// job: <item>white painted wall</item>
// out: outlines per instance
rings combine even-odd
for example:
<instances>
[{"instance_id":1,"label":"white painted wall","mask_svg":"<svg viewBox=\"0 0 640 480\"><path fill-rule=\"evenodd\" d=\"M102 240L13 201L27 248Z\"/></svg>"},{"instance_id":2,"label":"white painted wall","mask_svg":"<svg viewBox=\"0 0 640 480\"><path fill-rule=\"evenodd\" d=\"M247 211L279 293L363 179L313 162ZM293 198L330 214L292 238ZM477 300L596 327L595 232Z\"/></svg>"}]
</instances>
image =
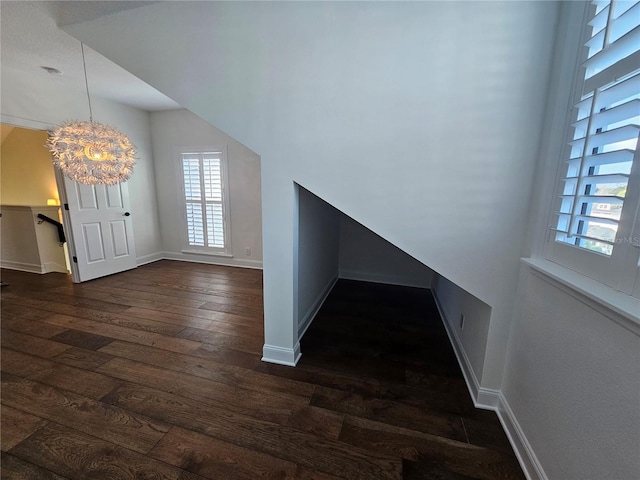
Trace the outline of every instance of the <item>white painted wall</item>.
<instances>
[{"instance_id":1,"label":"white painted wall","mask_svg":"<svg viewBox=\"0 0 640 480\"><path fill-rule=\"evenodd\" d=\"M149 118L148 112L109 101L92 98L93 115L95 121L112 125L127 135L137 147L138 160L131 178L128 182L131 201L131 210L133 221L137 259L142 260L161 251L160 232L157 212ZM85 91L74 91L67 88L52 77L52 82L43 85L38 81L36 89L33 76L20 72L7 71L3 69L1 87L2 102L0 106L2 123L45 130L69 119L88 120L88 109Z\"/></svg>"},{"instance_id":2,"label":"white painted wall","mask_svg":"<svg viewBox=\"0 0 640 480\"><path fill-rule=\"evenodd\" d=\"M299 338L303 334L338 278L339 269L340 229L340 222L341 214L334 208L302 187L297 186L298 194L297 264L297 303L297 322L299 326Z\"/></svg>"},{"instance_id":3,"label":"white painted wall","mask_svg":"<svg viewBox=\"0 0 640 480\"><path fill-rule=\"evenodd\" d=\"M67 273L64 249L60 244L56 227L47 223L39 223L38 214L43 214L55 220L59 219L59 207L39 205L27 206L1 205L2 216L0 238L0 261L2 268L20 270L39 274L51 272L58 272Z\"/></svg>"},{"instance_id":4,"label":"white painted wall","mask_svg":"<svg viewBox=\"0 0 640 480\"><path fill-rule=\"evenodd\" d=\"M262 267L262 232L261 207L260 157L249 149L187 110L173 110L150 113L154 162L163 256L167 258L253 267ZM231 232L231 250L233 258L182 253L183 243L182 232L179 227L184 216L182 208L181 189L176 147L218 147L227 149ZM250 255L245 254L248 247L252 251Z\"/></svg>"},{"instance_id":5,"label":"white painted wall","mask_svg":"<svg viewBox=\"0 0 640 480\"><path fill-rule=\"evenodd\" d=\"M340 251L339 274L340 278L425 288L430 288L433 274L432 270L354 220L343 214L340 218Z\"/></svg>"},{"instance_id":6,"label":"white painted wall","mask_svg":"<svg viewBox=\"0 0 640 480\"><path fill-rule=\"evenodd\" d=\"M640 327L599 306L524 265L519 288L521 300L513 324L502 393L548 478L567 480L626 480L640 478Z\"/></svg>"},{"instance_id":7,"label":"white painted wall","mask_svg":"<svg viewBox=\"0 0 640 480\"><path fill-rule=\"evenodd\" d=\"M291 350L298 339L295 334L293 258L295 216L293 182L299 183L493 308L481 383L490 388L500 385L532 180L535 168L558 5L551 2L295 2L266 3L220 2L162 2L66 27L69 32L261 155L265 296L265 343Z\"/></svg>"}]
</instances>

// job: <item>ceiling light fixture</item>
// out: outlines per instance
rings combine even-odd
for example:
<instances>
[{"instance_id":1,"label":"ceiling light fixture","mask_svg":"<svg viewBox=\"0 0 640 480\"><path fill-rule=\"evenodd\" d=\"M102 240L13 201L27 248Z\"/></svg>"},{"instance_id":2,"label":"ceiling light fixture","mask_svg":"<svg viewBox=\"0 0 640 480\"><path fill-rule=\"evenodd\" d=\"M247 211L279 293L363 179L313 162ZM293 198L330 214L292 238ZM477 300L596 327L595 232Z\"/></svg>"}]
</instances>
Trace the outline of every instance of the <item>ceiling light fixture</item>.
<instances>
[{"instance_id":1,"label":"ceiling light fixture","mask_svg":"<svg viewBox=\"0 0 640 480\"><path fill-rule=\"evenodd\" d=\"M112 127L93 121L91 102L89 91L84 50L84 46L81 42L82 56L86 89L88 100L90 121L72 121L63 123L51 131L46 145L53 154L53 162L55 166L60 168L67 177L74 181L85 184L114 184L128 180L131 175L136 161L135 154L135 147L126 135Z\"/></svg>"}]
</instances>

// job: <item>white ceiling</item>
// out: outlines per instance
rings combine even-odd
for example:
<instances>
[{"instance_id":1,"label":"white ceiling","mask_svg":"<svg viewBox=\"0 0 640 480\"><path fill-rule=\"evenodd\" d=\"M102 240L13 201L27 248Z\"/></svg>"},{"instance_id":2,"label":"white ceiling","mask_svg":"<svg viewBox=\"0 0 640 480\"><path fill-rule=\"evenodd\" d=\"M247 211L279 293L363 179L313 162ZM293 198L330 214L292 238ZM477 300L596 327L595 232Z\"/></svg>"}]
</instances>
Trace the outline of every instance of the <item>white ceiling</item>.
<instances>
[{"instance_id":1,"label":"white ceiling","mask_svg":"<svg viewBox=\"0 0 640 480\"><path fill-rule=\"evenodd\" d=\"M0 64L3 79L7 76L28 77L36 86L42 82L63 82L65 87L85 91L85 85L80 42L63 31L58 25L65 25L88 20L126 9L136 8L153 2L123 1L14 1L1 0L0 5ZM181 108L178 104L98 53L84 46L88 80L91 97L101 97L148 111L168 110ZM63 72L63 77L53 77L40 67L53 67Z\"/></svg>"}]
</instances>

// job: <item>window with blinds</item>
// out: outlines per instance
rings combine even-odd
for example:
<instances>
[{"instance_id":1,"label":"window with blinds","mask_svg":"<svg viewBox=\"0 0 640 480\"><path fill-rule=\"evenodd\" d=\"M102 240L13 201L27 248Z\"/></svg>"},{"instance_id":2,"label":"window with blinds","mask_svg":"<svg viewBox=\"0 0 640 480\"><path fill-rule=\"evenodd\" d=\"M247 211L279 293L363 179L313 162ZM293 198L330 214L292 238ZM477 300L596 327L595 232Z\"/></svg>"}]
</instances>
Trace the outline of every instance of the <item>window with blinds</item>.
<instances>
[{"instance_id":1,"label":"window with blinds","mask_svg":"<svg viewBox=\"0 0 640 480\"><path fill-rule=\"evenodd\" d=\"M586 47L586 59L581 68L577 86L578 91L562 181L555 233L556 241L609 257L617 246L633 244L629 229L620 228L626 214L627 225L633 226L638 206L638 186L630 183L637 183L638 158L637 147L640 128L640 1L599 0L594 2L589 14Z\"/></svg>"},{"instance_id":2,"label":"window with blinds","mask_svg":"<svg viewBox=\"0 0 640 480\"><path fill-rule=\"evenodd\" d=\"M186 220L186 237L188 247L199 249L216 249L224 252L226 248L225 234L227 230L224 201L225 190L223 178L224 172L223 164L224 160L223 152L209 151L200 151L196 152L182 152L180 156L184 193Z\"/></svg>"}]
</instances>

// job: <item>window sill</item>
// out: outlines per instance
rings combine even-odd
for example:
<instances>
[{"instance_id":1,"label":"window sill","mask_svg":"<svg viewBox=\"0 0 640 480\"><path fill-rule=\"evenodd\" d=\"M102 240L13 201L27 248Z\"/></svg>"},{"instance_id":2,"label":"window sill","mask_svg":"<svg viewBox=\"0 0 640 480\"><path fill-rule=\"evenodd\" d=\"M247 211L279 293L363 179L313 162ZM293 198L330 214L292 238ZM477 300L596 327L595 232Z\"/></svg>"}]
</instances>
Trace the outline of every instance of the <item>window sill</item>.
<instances>
[{"instance_id":1,"label":"window sill","mask_svg":"<svg viewBox=\"0 0 640 480\"><path fill-rule=\"evenodd\" d=\"M228 253L211 251L201 250L190 250L184 249L180 252L187 254L193 254L209 256L215 256L220 257L233 258L233 255Z\"/></svg>"},{"instance_id":2,"label":"window sill","mask_svg":"<svg viewBox=\"0 0 640 480\"><path fill-rule=\"evenodd\" d=\"M613 320L640 335L640 300L634 297L615 290L594 280L553 262L544 259L522 258L523 263L539 274L558 283L568 293L580 299L586 299L589 304Z\"/></svg>"}]
</instances>

